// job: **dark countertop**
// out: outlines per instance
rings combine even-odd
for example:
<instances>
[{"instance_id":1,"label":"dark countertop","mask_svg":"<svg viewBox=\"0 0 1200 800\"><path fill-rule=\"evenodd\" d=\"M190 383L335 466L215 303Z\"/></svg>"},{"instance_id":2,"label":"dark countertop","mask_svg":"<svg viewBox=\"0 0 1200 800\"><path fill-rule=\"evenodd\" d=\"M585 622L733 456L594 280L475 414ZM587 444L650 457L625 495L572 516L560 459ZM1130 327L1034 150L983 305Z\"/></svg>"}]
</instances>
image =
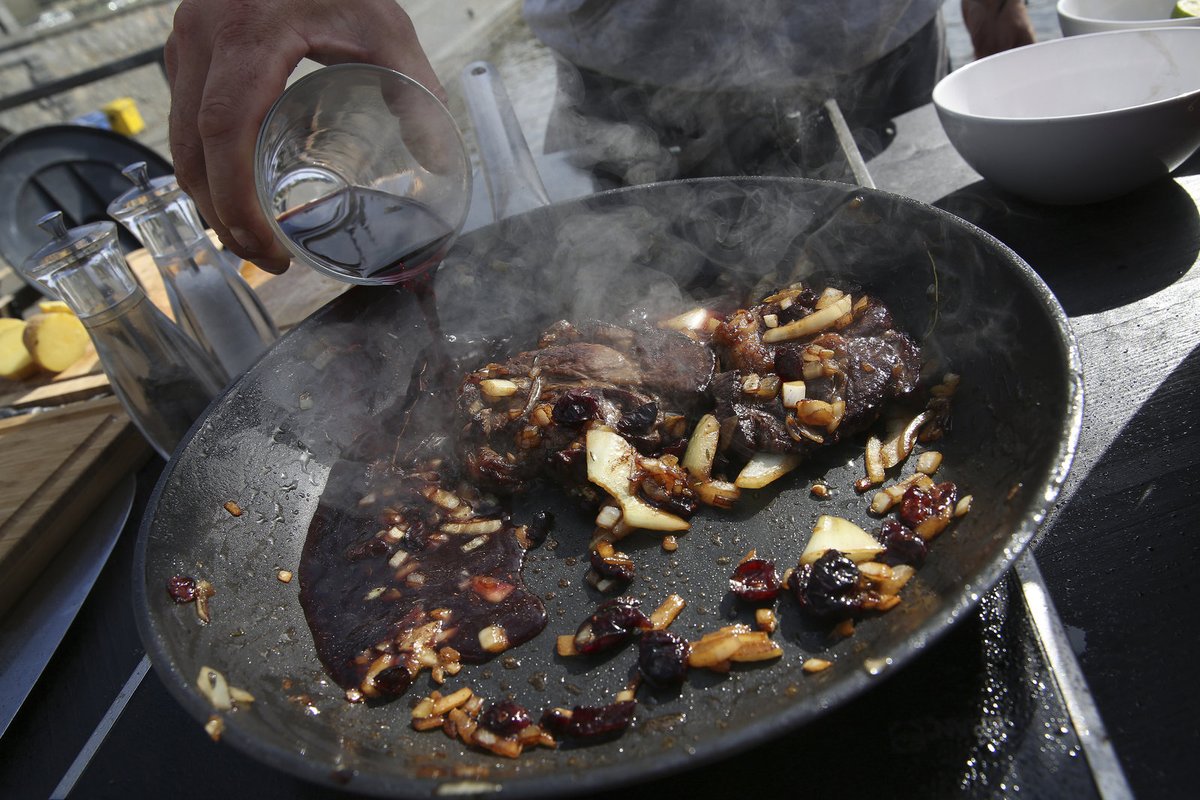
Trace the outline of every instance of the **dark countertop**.
<instances>
[{"instance_id":1,"label":"dark countertop","mask_svg":"<svg viewBox=\"0 0 1200 800\"><path fill-rule=\"evenodd\" d=\"M1171 179L1110 203L1078 208L1037 207L998 194L971 172L947 144L930 106L898 118L896 140L868 164L878 186L934 203L977 224L1014 248L1050 284L1069 315L1082 353L1086 384L1083 434L1068 482L1037 543L1036 556L1130 785L1139 797L1185 797L1192 787L1186 759L1200 748L1190 681L1192 573L1200 548L1194 532L1200 496L1200 438L1195 420L1200 386L1200 210L1200 158L1195 158ZM885 682L803 730L723 762L618 792L625 797L650 797L665 792L713 798L748 792L932 797L1089 797L1097 793L1057 685L1038 649L1012 576L984 599L979 610ZM140 515L161 465L156 462L141 472L133 516L58 653L0 743L0 796L43 797L51 795L143 657L130 610L132 553ZM168 794L320 798L336 794L258 764L230 747L213 743L173 699L151 670L76 781L70 797L148 797Z\"/></svg>"}]
</instances>

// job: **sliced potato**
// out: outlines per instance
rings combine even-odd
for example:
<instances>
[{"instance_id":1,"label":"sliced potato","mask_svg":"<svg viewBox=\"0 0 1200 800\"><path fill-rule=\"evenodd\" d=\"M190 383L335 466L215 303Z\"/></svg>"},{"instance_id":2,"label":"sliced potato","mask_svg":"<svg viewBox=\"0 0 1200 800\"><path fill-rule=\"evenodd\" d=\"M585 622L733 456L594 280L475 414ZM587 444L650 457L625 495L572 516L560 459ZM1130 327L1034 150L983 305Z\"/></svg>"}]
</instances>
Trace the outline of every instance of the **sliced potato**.
<instances>
[{"instance_id":1,"label":"sliced potato","mask_svg":"<svg viewBox=\"0 0 1200 800\"><path fill-rule=\"evenodd\" d=\"M73 314L57 313L34 314L29 320L23 335L24 344L35 362L42 368L52 372L60 372L78 361L87 351L91 339L83 324Z\"/></svg>"},{"instance_id":2,"label":"sliced potato","mask_svg":"<svg viewBox=\"0 0 1200 800\"><path fill-rule=\"evenodd\" d=\"M60 300L50 300L42 300L37 303L37 308L40 313L58 313L75 314L68 304Z\"/></svg>"},{"instance_id":3,"label":"sliced potato","mask_svg":"<svg viewBox=\"0 0 1200 800\"><path fill-rule=\"evenodd\" d=\"M800 564L812 564L828 550L838 550L856 563L871 561L885 549L873 536L857 525L843 518L827 515L821 515L814 526L813 534L801 556Z\"/></svg>"},{"instance_id":4,"label":"sliced potato","mask_svg":"<svg viewBox=\"0 0 1200 800\"><path fill-rule=\"evenodd\" d=\"M23 342L23 334L27 326L23 320L11 318L0 318L0 377L12 380L21 380L36 371L37 366Z\"/></svg>"}]
</instances>

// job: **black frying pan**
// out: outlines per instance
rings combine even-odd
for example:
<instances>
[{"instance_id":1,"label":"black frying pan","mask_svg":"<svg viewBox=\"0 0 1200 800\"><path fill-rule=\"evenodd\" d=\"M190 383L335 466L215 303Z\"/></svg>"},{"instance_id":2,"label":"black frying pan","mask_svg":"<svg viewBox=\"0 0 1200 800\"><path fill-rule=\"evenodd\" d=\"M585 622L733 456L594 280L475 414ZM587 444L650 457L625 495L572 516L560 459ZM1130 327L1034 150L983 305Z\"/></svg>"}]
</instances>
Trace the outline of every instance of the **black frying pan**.
<instances>
[{"instance_id":1,"label":"black frying pan","mask_svg":"<svg viewBox=\"0 0 1200 800\"><path fill-rule=\"evenodd\" d=\"M696 673L677 697L645 696L634 729L616 741L582 749L532 750L514 762L466 749L441 734L410 731L407 700L435 688L423 677L403 700L379 707L349 704L321 668L297 599L299 586L278 581L277 569L294 570L329 468L356 437L392 435L378 428L381 411L402 395L429 336L412 297L399 290L355 288L298 326L214 404L163 472L141 532L136 570L138 623L150 657L171 692L200 721L213 713L194 685L202 664L216 668L258 698L249 709L225 714L225 741L274 766L315 781L381 795L428 796L469 780L512 796L555 796L648 778L725 755L813 720L887 675L962 617L1001 576L1032 537L1063 481L1077 440L1082 404L1080 365L1066 319L1046 286L1015 254L983 232L944 212L892 194L817 181L744 178L676 182L610 192L529 212L462 237L435 278L443 329L456 337L512 336L514 346L528 346L542 326L559 318L620 317L632 309L679 310L732 286L774 286L824 273L865 286L891 306L901 326L920 339L931 371L963 375L941 474L975 497L972 513L939 539L897 609L861 623L854 636L831 645L820 629L803 624L790 597L780 600L782 660L721 675ZM701 511L675 554L664 554L649 533L625 541L641 568L632 590L651 608L673 591L690 601L674 628L691 637L745 616L725 595L731 566L751 547L785 565L795 562L818 513L839 514L872 528L867 501L849 487L861 473L861 451L848 446L749 497L732 513ZM558 517L551 545L532 552L525 578L547 601L550 623L543 635L484 666L468 667L449 686L469 685L489 699L510 695L534 709L606 702L624 685L633 650L596 663L555 657L554 635L572 632L597 601L582 585L592 519L555 491L539 490L521 502L522 509L549 508ZM206 578L216 586L210 626L199 625L193 607L174 605L163 585L178 572ZM832 500L815 501L807 487L820 474L836 489ZM834 662L825 673L803 674L799 665L814 654ZM231 499L245 511L235 519L222 506Z\"/></svg>"}]
</instances>

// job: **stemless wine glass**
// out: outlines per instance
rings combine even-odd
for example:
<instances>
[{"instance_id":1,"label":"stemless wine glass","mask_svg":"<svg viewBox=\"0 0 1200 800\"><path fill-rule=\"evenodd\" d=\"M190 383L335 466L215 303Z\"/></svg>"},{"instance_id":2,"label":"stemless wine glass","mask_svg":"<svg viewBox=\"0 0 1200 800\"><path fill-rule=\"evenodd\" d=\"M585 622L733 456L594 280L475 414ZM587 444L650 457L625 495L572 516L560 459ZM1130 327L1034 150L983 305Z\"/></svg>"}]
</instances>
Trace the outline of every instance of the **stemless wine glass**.
<instances>
[{"instance_id":1,"label":"stemless wine glass","mask_svg":"<svg viewBox=\"0 0 1200 800\"><path fill-rule=\"evenodd\" d=\"M435 268L463 227L471 197L471 165L461 134L447 108L425 87L402 73L372 65L346 64L322 68L294 82L274 103L263 122L256 145L255 176L259 202L277 235L297 260L342 281L371 285L409 283Z\"/></svg>"}]
</instances>

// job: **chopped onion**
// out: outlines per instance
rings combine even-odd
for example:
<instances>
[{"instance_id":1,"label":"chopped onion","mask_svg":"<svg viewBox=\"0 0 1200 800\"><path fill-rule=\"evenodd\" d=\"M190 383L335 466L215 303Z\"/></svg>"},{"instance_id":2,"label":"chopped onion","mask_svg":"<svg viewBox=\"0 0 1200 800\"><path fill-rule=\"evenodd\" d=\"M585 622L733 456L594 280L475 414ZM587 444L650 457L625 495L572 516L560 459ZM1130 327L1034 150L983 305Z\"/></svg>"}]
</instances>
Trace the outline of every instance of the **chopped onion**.
<instances>
[{"instance_id":1,"label":"chopped onion","mask_svg":"<svg viewBox=\"0 0 1200 800\"><path fill-rule=\"evenodd\" d=\"M709 479L694 483L693 488L701 502L707 505L727 509L732 508L740 497L740 488L735 484L714 479Z\"/></svg>"},{"instance_id":2,"label":"chopped onion","mask_svg":"<svg viewBox=\"0 0 1200 800\"><path fill-rule=\"evenodd\" d=\"M736 487L746 489L753 489L762 488L793 470L800 462L799 456L795 454L777 453L755 453L733 482Z\"/></svg>"},{"instance_id":3,"label":"chopped onion","mask_svg":"<svg viewBox=\"0 0 1200 800\"><path fill-rule=\"evenodd\" d=\"M767 343L786 341L818 333L830 327L842 317L850 312L852 307L852 301L850 295L845 295L828 306L813 313L780 327L768 329L763 334L763 341Z\"/></svg>"},{"instance_id":4,"label":"chopped onion","mask_svg":"<svg viewBox=\"0 0 1200 800\"><path fill-rule=\"evenodd\" d=\"M824 309L844 297L845 293L832 287L827 287L818 298L814 305L815 310Z\"/></svg>"},{"instance_id":5,"label":"chopped onion","mask_svg":"<svg viewBox=\"0 0 1200 800\"><path fill-rule=\"evenodd\" d=\"M880 452L881 458L885 468L891 468L904 461L911 452L917 440L918 433L928 416L928 412L922 412L909 421L897 436L883 445Z\"/></svg>"},{"instance_id":6,"label":"chopped onion","mask_svg":"<svg viewBox=\"0 0 1200 800\"><path fill-rule=\"evenodd\" d=\"M503 627L499 625L491 625L480 630L478 637L481 646L486 652L493 653L499 653L509 648L509 642L507 633Z\"/></svg>"},{"instance_id":7,"label":"chopped onion","mask_svg":"<svg viewBox=\"0 0 1200 800\"><path fill-rule=\"evenodd\" d=\"M468 522L451 522L441 525L439 530L448 534L461 534L474 535L495 533L503 528L503 522L499 519L478 519Z\"/></svg>"},{"instance_id":8,"label":"chopped onion","mask_svg":"<svg viewBox=\"0 0 1200 800\"><path fill-rule=\"evenodd\" d=\"M587 467L588 480L606 490L622 508L622 522L632 527L653 530L677 531L689 529L689 523L685 520L648 504L632 493L631 484L637 455L633 447L618 434L612 431L592 428L586 435Z\"/></svg>"},{"instance_id":9,"label":"chopped onion","mask_svg":"<svg viewBox=\"0 0 1200 800\"><path fill-rule=\"evenodd\" d=\"M681 464L693 478L704 479L710 476L719 441L720 425L715 416L711 414L705 414L698 421L690 439Z\"/></svg>"},{"instance_id":10,"label":"chopped onion","mask_svg":"<svg viewBox=\"0 0 1200 800\"><path fill-rule=\"evenodd\" d=\"M919 455L916 466L916 471L928 475L933 475L938 469L942 461L942 453L935 451L927 451Z\"/></svg>"},{"instance_id":11,"label":"chopped onion","mask_svg":"<svg viewBox=\"0 0 1200 800\"><path fill-rule=\"evenodd\" d=\"M789 409L794 409L800 401L804 400L806 396L806 385L803 380L786 381L782 385L783 400L782 401L784 406Z\"/></svg>"},{"instance_id":12,"label":"chopped onion","mask_svg":"<svg viewBox=\"0 0 1200 800\"><path fill-rule=\"evenodd\" d=\"M667 628L678 616L686 605L686 601L680 596L676 594L670 594L663 602L649 617L654 630L661 630Z\"/></svg>"},{"instance_id":13,"label":"chopped onion","mask_svg":"<svg viewBox=\"0 0 1200 800\"><path fill-rule=\"evenodd\" d=\"M484 379L479 382L480 389L483 394L490 398L502 398L511 396L517 393L519 387L513 381L505 379Z\"/></svg>"},{"instance_id":14,"label":"chopped onion","mask_svg":"<svg viewBox=\"0 0 1200 800\"><path fill-rule=\"evenodd\" d=\"M865 464L867 486L878 485L886 479L885 469L881 456L882 444L876 436L870 436L866 444L864 460Z\"/></svg>"}]
</instances>

